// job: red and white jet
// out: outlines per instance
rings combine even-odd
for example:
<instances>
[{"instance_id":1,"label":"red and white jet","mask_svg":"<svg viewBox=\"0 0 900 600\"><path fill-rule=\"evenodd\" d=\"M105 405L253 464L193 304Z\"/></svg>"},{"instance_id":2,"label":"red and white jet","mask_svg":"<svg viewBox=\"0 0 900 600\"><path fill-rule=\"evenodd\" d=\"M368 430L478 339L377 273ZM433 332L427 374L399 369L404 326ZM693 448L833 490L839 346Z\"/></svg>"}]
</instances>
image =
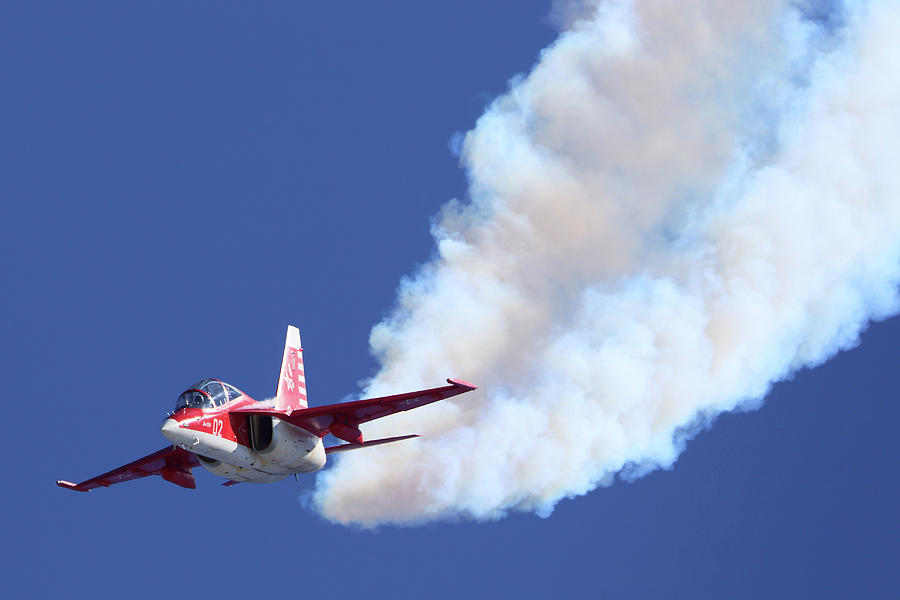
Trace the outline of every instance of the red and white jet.
<instances>
[{"instance_id":1,"label":"red and white jet","mask_svg":"<svg viewBox=\"0 0 900 600\"><path fill-rule=\"evenodd\" d=\"M372 399L308 408L299 329L289 325L277 391L274 401L258 402L231 385L215 379L203 379L179 396L174 413L162 423L162 434L174 444L128 464L77 484L60 480L58 486L78 491L85 491L151 475L159 475L165 480L186 488L196 488L192 468L199 465L228 480L222 485L232 485L239 482L263 483L277 481L290 475L314 472L325 466L327 454L373 446L418 437L409 435L364 441L359 424L477 389L465 382L449 378L447 386ZM322 439L329 434L347 443L325 448Z\"/></svg>"}]
</instances>

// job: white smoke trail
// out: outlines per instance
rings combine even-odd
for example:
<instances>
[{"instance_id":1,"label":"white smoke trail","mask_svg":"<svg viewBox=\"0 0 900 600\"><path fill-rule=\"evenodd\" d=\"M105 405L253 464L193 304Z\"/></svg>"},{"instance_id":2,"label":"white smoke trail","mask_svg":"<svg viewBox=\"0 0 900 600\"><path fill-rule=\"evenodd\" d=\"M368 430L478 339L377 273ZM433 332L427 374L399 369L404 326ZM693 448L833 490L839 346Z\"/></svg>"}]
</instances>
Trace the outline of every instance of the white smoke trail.
<instances>
[{"instance_id":1,"label":"white smoke trail","mask_svg":"<svg viewBox=\"0 0 900 600\"><path fill-rule=\"evenodd\" d=\"M474 381L481 391L367 425L367 436L417 431L427 437L369 452L349 453L320 477L314 499L323 516L338 522L370 525L454 517L495 518L512 509L548 514L558 500L674 463L687 436L718 413L760 400L772 383L854 344L867 321L896 311L900 253L900 77L895 75L900 53L892 34L900 25L900 5L885 1L845 7L841 29L823 29L788 2L673 2L649 0L601 4L544 51L537 66L491 106L465 140L463 160L470 176L470 204L449 203L434 228L439 256L402 285L396 312L373 329L370 344L383 365L366 392L379 395L434 384L451 375Z\"/></svg>"}]
</instances>

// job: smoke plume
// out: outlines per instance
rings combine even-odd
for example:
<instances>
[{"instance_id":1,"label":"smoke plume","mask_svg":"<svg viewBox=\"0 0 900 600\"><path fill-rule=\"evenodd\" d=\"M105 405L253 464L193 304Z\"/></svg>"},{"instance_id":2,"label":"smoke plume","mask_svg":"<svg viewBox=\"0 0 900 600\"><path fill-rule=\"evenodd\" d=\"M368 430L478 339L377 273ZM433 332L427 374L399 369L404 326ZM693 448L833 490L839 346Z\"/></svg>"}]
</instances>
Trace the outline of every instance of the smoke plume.
<instances>
[{"instance_id":1,"label":"smoke plume","mask_svg":"<svg viewBox=\"0 0 900 600\"><path fill-rule=\"evenodd\" d=\"M757 405L773 383L855 344L866 323L896 312L900 266L900 80L900 47L893 38L900 25L900 3L876 0L824 6L772 0L670 2L666 0L556 4L568 26L527 75L513 80L507 93L495 100L464 139L461 158L470 181L467 201L448 203L433 223L436 257L401 285L395 310L371 331L370 345L381 366L365 394L380 395L437 385L451 375L480 385L476 392L366 425L367 437L413 432L425 434L418 440L345 455L318 479L314 501L326 519L367 526L451 518L493 519L512 509L548 515L559 500L673 464L688 438L720 412Z\"/></svg>"}]
</instances>

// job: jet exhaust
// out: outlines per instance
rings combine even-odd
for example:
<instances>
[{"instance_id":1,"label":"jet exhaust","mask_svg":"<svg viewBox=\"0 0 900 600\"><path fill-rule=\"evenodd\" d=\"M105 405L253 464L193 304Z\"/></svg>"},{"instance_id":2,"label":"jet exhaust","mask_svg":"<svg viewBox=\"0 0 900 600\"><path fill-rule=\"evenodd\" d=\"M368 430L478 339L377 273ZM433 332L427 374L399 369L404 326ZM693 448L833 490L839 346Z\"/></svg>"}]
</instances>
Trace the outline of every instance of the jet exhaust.
<instances>
[{"instance_id":1,"label":"jet exhaust","mask_svg":"<svg viewBox=\"0 0 900 600\"><path fill-rule=\"evenodd\" d=\"M425 435L415 442L347 455L318 477L314 505L330 521L368 526L452 518L495 519L514 509L548 515L559 500L673 465L686 441L720 412L756 406L773 383L855 344L866 323L897 312L900 263L900 77L896 76L900 47L892 38L900 25L900 5L889 1L810 3L769 0L676 2L578 2L570 24L527 75L513 80L507 93L495 100L464 139L461 157L470 182L467 201L447 203L433 225L437 256L400 287L394 312L371 330L370 344L382 367L365 390L370 397L425 386L451 373L477 383L481 391L365 426L369 439L412 430Z\"/></svg>"}]
</instances>

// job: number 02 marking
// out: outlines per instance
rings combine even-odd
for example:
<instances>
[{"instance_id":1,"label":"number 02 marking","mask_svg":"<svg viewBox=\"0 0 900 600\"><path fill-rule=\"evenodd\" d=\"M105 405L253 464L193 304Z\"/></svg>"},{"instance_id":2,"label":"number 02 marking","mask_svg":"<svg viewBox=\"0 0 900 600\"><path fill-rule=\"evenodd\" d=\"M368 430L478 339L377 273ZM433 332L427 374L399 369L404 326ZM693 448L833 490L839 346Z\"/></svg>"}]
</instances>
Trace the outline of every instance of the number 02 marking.
<instances>
[{"instance_id":1,"label":"number 02 marking","mask_svg":"<svg viewBox=\"0 0 900 600\"><path fill-rule=\"evenodd\" d=\"M213 425L213 435L220 437L223 431L224 421L219 419L213 419L212 423Z\"/></svg>"}]
</instances>

